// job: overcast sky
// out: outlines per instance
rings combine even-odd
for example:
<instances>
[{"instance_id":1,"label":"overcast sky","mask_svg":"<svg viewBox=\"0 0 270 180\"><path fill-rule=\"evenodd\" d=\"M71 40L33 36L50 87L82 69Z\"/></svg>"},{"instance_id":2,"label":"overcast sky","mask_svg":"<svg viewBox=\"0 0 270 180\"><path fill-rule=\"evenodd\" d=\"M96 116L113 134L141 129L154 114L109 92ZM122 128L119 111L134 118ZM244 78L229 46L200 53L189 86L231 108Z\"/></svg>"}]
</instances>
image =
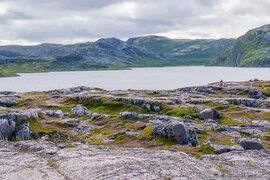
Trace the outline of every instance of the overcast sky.
<instances>
[{"instance_id":1,"label":"overcast sky","mask_svg":"<svg viewBox=\"0 0 270 180\"><path fill-rule=\"evenodd\" d=\"M266 24L270 24L270 0L0 0L0 45L13 44L36 44L45 42L58 43L71 43L89 41L93 41L99 38L116 37L124 40L130 37L152 34L161 35L173 38L185 39L190 38L194 39L199 38L235 38L245 33L250 29Z\"/></svg>"}]
</instances>

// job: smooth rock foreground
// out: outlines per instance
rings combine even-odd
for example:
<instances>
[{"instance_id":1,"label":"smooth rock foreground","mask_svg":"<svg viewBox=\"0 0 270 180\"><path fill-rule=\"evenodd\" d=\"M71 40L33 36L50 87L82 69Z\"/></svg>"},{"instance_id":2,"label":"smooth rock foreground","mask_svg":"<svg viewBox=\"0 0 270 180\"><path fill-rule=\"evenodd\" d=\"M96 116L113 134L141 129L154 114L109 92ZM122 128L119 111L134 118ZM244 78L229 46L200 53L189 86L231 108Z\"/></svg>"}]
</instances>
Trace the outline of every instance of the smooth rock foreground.
<instances>
[{"instance_id":1,"label":"smooth rock foreground","mask_svg":"<svg viewBox=\"0 0 270 180\"><path fill-rule=\"evenodd\" d=\"M0 179L24 180L37 179L53 180L64 179L270 179L270 152L263 150L259 150L235 152L231 152L220 155L208 155L196 160L191 156L181 152L167 151L161 151L138 148L100 147L80 144L76 144L77 148L68 148L68 145L62 144L57 146L50 142L36 141L6 142L0 141Z\"/></svg>"}]
</instances>

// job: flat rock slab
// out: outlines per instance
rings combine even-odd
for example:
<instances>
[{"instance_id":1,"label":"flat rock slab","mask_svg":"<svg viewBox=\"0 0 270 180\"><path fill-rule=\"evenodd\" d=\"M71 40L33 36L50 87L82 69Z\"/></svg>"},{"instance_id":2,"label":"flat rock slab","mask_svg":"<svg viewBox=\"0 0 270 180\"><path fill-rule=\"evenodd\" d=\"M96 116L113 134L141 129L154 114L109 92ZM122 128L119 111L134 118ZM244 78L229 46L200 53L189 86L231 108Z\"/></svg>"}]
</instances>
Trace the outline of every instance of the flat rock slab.
<instances>
[{"instance_id":1,"label":"flat rock slab","mask_svg":"<svg viewBox=\"0 0 270 180\"><path fill-rule=\"evenodd\" d=\"M78 144L76 148L58 148L52 144L51 147L45 146L44 151L34 152L24 152L18 149L18 142L15 147L13 143L0 142L0 179L18 179L22 180L27 179L110 179L244 179L270 179L270 153L264 150L236 152L231 152L220 155L205 156L200 159L196 159L191 156L181 152L153 150L138 148L103 147ZM28 147L35 146L43 146L38 144L43 142L38 142L26 141L21 143ZM57 152L50 154L46 154L46 148L53 149L57 149Z\"/></svg>"}]
</instances>

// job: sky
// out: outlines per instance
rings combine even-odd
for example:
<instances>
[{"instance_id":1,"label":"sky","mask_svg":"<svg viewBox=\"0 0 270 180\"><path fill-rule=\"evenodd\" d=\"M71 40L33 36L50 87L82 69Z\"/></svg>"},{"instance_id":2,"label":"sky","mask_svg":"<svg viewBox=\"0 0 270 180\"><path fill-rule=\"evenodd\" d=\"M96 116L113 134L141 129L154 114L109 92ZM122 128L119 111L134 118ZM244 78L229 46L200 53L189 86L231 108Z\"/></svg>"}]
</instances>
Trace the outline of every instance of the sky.
<instances>
[{"instance_id":1,"label":"sky","mask_svg":"<svg viewBox=\"0 0 270 180\"><path fill-rule=\"evenodd\" d=\"M270 0L0 0L0 45L14 44L29 45L43 43L57 43L66 44L90 41L94 41L100 38L105 38L114 37L125 40L131 37L146 35L162 35L170 38L183 39L199 39L236 38L245 33L249 30L266 24L270 24Z\"/></svg>"}]
</instances>

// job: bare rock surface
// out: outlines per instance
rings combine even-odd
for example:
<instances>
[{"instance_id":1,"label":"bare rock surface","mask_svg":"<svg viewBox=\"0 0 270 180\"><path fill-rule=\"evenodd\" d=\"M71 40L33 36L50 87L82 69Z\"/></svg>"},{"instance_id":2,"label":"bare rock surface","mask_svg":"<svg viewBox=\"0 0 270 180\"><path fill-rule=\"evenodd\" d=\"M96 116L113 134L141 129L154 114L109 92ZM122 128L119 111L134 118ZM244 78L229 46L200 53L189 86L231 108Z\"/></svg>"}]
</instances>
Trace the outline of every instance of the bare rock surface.
<instances>
[{"instance_id":1,"label":"bare rock surface","mask_svg":"<svg viewBox=\"0 0 270 180\"><path fill-rule=\"evenodd\" d=\"M199 159L193 157L182 152L159 150L152 150L141 148L106 147L85 145L78 143L75 148L59 148L51 142L36 141L6 142L0 141L0 179L21 179L19 180L30 179L270 179L270 160L268 151L262 150L231 152L220 155L206 155Z\"/></svg>"}]
</instances>

